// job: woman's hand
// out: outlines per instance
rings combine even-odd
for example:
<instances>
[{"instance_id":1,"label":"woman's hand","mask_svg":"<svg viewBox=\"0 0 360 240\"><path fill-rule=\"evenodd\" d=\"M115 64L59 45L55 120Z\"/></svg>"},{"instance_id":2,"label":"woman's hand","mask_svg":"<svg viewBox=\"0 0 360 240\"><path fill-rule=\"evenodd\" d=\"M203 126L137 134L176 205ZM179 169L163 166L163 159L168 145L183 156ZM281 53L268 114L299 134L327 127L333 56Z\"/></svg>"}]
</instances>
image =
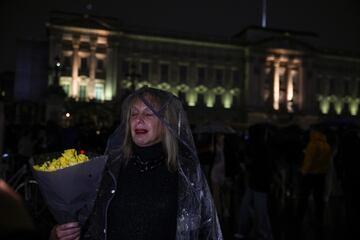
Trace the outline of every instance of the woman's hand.
<instances>
[{"instance_id":1,"label":"woman's hand","mask_svg":"<svg viewBox=\"0 0 360 240\"><path fill-rule=\"evenodd\" d=\"M80 226L78 222L71 222L66 224L58 225L54 226L51 232L50 240L79 240L80 238Z\"/></svg>"}]
</instances>

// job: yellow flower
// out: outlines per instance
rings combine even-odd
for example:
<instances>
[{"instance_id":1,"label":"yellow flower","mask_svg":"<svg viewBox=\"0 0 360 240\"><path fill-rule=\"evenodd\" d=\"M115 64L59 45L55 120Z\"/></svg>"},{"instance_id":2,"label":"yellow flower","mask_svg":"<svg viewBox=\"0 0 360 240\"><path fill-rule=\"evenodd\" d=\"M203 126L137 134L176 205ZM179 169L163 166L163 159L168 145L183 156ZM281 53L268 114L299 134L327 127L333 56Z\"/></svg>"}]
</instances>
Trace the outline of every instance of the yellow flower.
<instances>
[{"instance_id":1,"label":"yellow flower","mask_svg":"<svg viewBox=\"0 0 360 240\"><path fill-rule=\"evenodd\" d=\"M59 158L55 158L51 160L47 161L40 165L34 165L33 168L38 171L55 171L61 169L78 164L82 163L89 160L88 156L84 154L80 154L78 155L76 150L74 149L66 149Z\"/></svg>"}]
</instances>

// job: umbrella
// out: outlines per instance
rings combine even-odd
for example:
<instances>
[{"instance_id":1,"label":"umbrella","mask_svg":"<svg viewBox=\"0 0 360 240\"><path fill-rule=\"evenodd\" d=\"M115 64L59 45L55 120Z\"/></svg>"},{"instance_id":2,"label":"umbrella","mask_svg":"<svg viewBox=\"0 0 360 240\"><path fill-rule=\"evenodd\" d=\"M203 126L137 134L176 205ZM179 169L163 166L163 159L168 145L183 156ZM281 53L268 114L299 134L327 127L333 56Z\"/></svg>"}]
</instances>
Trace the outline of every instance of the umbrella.
<instances>
[{"instance_id":1,"label":"umbrella","mask_svg":"<svg viewBox=\"0 0 360 240\"><path fill-rule=\"evenodd\" d=\"M220 122L209 122L198 126L194 128L193 132L196 133L213 133L211 134L222 133L226 134L229 133L236 133L236 131L231 127Z\"/></svg>"}]
</instances>

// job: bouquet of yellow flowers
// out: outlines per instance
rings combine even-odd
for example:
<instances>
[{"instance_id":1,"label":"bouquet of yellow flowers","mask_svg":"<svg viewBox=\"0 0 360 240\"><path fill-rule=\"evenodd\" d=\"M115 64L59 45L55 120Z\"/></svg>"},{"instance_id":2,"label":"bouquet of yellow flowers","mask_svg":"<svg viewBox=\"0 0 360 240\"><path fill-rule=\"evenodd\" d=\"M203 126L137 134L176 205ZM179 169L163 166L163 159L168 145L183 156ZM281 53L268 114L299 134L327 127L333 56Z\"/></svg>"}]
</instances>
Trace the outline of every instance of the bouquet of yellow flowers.
<instances>
[{"instance_id":1,"label":"bouquet of yellow flowers","mask_svg":"<svg viewBox=\"0 0 360 240\"><path fill-rule=\"evenodd\" d=\"M66 223L72 221L79 221L81 225L85 222L93 206L96 196L97 188L101 179L102 173L106 163L107 157L103 155L99 155L78 153L75 149L68 149L61 153L55 153L39 155L32 158L32 166L33 174L39 185L40 190L46 203L58 223Z\"/></svg>"},{"instance_id":2,"label":"bouquet of yellow flowers","mask_svg":"<svg viewBox=\"0 0 360 240\"><path fill-rule=\"evenodd\" d=\"M88 156L84 154L80 154L78 155L76 150L74 149L68 149L63 152L60 157L57 158L53 158L51 161L47 161L40 165L34 165L33 168L38 171L55 171L61 169L81 163L89 160Z\"/></svg>"}]
</instances>

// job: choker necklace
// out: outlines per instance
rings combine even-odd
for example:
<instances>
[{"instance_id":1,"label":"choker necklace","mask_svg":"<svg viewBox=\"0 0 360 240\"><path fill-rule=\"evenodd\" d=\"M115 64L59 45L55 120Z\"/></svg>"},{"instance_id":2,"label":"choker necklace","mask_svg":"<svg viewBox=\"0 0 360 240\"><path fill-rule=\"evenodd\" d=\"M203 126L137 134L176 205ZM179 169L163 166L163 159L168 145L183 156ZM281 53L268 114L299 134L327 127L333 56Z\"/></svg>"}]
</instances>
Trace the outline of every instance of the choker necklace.
<instances>
[{"instance_id":1,"label":"choker necklace","mask_svg":"<svg viewBox=\"0 0 360 240\"><path fill-rule=\"evenodd\" d=\"M156 168L162 164L164 160L164 156L161 156L155 159L147 160L147 161L142 159L139 155L135 154L132 158L131 160L136 167L140 172L148 172L146 171L152 170Z\"/></svg>"}]
</instances>

